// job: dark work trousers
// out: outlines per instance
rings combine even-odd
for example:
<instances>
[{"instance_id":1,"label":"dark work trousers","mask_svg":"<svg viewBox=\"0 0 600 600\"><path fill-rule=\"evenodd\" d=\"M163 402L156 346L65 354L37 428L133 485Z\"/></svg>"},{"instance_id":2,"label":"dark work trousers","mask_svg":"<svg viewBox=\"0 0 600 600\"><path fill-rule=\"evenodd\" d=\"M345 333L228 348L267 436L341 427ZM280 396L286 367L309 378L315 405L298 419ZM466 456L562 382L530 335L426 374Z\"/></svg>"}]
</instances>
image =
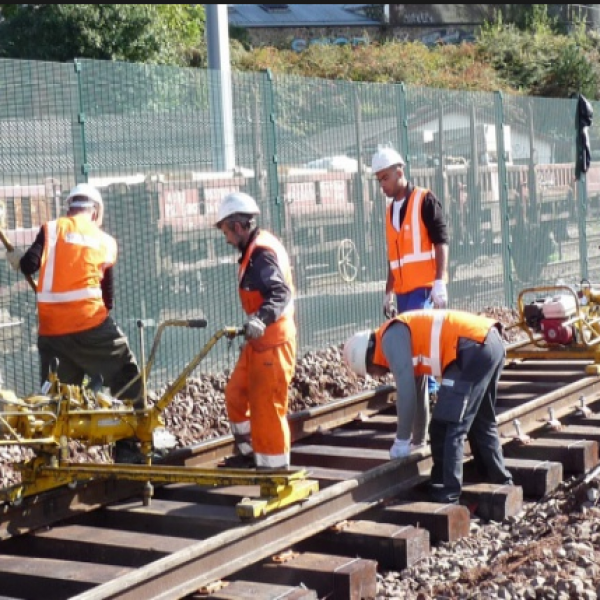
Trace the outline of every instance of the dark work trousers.
<instances>
[{"instance_id":1,"label":"dark work trousers","mask_svg":"<svg viewBox=\"0 0 600 600\"><path fill-rule=\"evenodd\" d=\"M459 339L457 359L447 367L443 374L442 381L430 423L429 432L433 463L431 475L433 501L448 503L457 503L462 489L463 473L464 443L467 435L479 469L490 483L512 484L512 478L505 466L495 415L495 410L498 382L504 365L505 350L499 331L493 326L482 344L463 338Z\"/></svg>"},{"instance_id":2,"label":"dark work trousers","mask_svg":"<svg viewBox=\"0 0 600 600\"><path fill-rule=\"evenodd\" d=\"M38 349L41 365L41 379L42 383L47 379L50 366L54 358L58 359L58 379L63 383L81 386L85 376L101 375L105 385L109 387L111 394L115 395L131 380L138 375L139 369L125 334L109 315L103 323L89 330L58 336L38 336ZM121 397L134 400L141 397L141 380L137 379Z\"/></svg>"}]
</instances>

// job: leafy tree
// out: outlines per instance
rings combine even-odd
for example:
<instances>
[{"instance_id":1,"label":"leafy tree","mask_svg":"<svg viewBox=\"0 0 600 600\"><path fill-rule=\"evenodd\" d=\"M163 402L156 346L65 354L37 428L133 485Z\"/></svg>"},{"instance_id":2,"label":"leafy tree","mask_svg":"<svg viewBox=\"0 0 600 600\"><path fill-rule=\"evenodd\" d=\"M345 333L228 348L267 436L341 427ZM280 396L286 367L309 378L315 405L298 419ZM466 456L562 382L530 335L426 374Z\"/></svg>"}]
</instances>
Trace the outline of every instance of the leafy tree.
<instances>
[{"instance_id":1,"label":"leafy tree","mask_svg":"<svg viewBox=\"0 0 600 600\"><path fill-rule=\"evenodd\" d=\"M203 5L95 4L47 5L0 5L0 57L52 61L69 61L75 58L84 58L187 66L190 51L202 43L205 18Z\"/></svg>"}]
</instances>

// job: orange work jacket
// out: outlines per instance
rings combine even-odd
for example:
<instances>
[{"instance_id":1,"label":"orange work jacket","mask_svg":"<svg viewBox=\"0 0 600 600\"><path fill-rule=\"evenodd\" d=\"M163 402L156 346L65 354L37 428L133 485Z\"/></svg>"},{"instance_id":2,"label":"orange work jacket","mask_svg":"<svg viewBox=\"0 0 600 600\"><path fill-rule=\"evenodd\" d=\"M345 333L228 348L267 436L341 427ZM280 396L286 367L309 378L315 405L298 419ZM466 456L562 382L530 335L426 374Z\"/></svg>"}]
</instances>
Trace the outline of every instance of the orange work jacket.
<instances>
[{"instance_id":1,"label":"orange work jacket","mask_svg":"<svg viewBox=\"0 0 600 600\"><path fill-rule=\"evenodd\" d=\"M386 212L386 234L388 259L393 278L393 291L397 294L404 294L421 287L432 287L435 280L436 270L434 245L430 238L421 216L423 200L428 192L425 188L415 187L407 201L406 215L399 231L394 228L392 223L393 209L392 204Z\"/></svg>"},{"instance_id":2,"label":"orange work jacket","mask_svg":"<svg viewBox=\"0 0 600 600\"><path fill-rule=\"evenodd\" d=\"M102 323L108 317L108 310L103 302L101 284L105 269L115 264L117 253L117 245L115 239L99 229L95 223L77 216L60 218L44 225L45 242L41 260L40 275L37 287L37 300L39 327L39 334L49 336L63 335L92 329Z\"/></svg>"},{"instance_id":3,"label":"orange work jacket","mask_svg":"<svg viewBox=\"0 0 600 600\"><path fill-rule=\"evenodd\" d=\"M405 312L388 321L375 331L375 346L373 358L373 363L389 369L389 365L383 353L381 341L384 334L390 325L398 321L406 324L411 332L413 364L416 376L425 375L441 376L446 367L456 359L459 337L470 339L479 343L484 341L489 331L497 322L487 317L456 310L426 309Z\"/></svg>"},{"instance_id":4,"label":"orange work jacket","mask_svg":"<svg viewBox=\"0 0 600 600\"><path fill-rule=\"evenodd\" d=\"M288 254L283 245L273 234L261 229L251 242L238 269L239 294L243 310L248 315L255 314L264 302L264 298L258 290L245 290L241 288L241 283L248 267L253 252L258 248L266 248L274 253L286 283L292 291L291 299L277 321L267 326L264 334L260 339L248 341L256 349L272 347L295 339L296 334L294 301L295 289L293 284L291 266Z\"/></svg>"}]
</instances>

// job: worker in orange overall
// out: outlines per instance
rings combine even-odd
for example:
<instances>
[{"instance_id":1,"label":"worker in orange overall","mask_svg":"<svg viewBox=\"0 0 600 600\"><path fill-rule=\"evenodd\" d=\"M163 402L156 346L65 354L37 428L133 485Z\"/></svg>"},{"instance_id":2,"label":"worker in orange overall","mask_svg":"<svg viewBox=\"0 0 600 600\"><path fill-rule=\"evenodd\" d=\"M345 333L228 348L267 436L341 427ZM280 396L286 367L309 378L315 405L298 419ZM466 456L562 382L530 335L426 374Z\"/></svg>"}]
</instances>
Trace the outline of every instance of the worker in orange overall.
<instances>
[{"instance_id":1,"label":"worker in orange overall","mask_svg":"<svg viewBox=\"0 0 600 600\"><path fill-rule=\"evenodd\" d=\"M386 212L386 239L388 267L383 306L384 317L390 318L397 313L423 308L446 308L448 301L447 287L448 273L449 237L443 207L431 190L411 185L405 177L405 160L394 148L379 148L372 158L372 170L385 196L391 200ZM420 397L427 406L427 396L437 393L438 385L433 376L417 380ZM423 444L426 440L413 440L417 444Z\"/></svg>"},{"instance_id":2,"label":"worker in orange overall","mask_svg":"<svg viewBox=\"0 0 600 600\"><path fill-rule=\"evenodd\" d=\"M504 365L505 349L501 335L501 324L490 318L456 310L421 309L406 312L386 321L377 329L358 332L345 343L343 351L345 363L358 375L380 376L392 371L397 387L397 426L396 437L390 453L392 458L407 457L411 452L411 437L417 405L415 375L434 375L442 378L437 400L434 406L429 427L429 432L433 464L431 474L431 491L434 502L457 503L462 489L464 442L467 437L474 457L482 476L491 483L512 485L512 478L505 465L495 415L498 382Z\"/></svg>"},{"instance_id":3,"label":"worker in orange overall","mask_svg":"<svg viewBox=\"0 0 600 600\"><path fill-rule=\"evenodd\" d=\"M233 468L286 469L290 468L290 431L287 419L288 405L288 389L295 369L296 355L296 331L294 307L294 291L289 257L281 242L271 233L257 226L256 218L260 211L255 200L246 193L236 192L224 197L219 207L216 226L221 230L227 242L241 252L238 270L238 289L242 307L247 316L245 331L246 341L225 390L226 408L238 454L228 458L222 465Z\"/></svg>"}]
</instances>

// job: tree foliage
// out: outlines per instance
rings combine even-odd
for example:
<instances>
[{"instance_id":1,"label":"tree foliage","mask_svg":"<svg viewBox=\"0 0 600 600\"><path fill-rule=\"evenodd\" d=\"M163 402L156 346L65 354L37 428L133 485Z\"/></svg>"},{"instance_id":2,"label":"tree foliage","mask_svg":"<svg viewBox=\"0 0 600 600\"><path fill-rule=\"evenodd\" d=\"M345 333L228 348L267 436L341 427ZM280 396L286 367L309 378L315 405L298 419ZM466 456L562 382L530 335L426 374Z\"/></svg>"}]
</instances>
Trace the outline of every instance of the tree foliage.
<instances>
[{"instance_id":1,"label":"tree foliage","mask_svg":"<svg viewBox=\"0 0 600 600\"><path fill-rule=\"evenodd\" d=\"M203 5L103 4L46 5L0 5L0 13L4 19L0 23L0 57L52 61L69 61L75 58L82 58L179 65L186 66L190 50L202 43L205 19Z\"/></svg>"}]
</instances>

